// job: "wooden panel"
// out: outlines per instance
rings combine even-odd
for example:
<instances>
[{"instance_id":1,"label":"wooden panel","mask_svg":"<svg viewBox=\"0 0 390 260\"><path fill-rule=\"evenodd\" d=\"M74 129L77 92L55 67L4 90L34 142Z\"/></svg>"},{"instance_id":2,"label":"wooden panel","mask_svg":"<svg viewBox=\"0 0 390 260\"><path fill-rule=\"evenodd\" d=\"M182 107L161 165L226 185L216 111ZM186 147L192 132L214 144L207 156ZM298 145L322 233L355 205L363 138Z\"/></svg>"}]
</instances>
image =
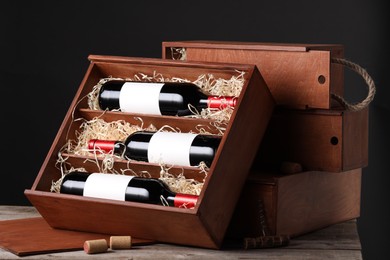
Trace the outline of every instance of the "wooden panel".
<instances>
[{"instance_id":1,"label":"wooden panel","mask_svg":"<svg viewBox=\"0 0 390 260\"><path fill-rule=\"evenodd\" d=\"M51 228L42 217L31 217L29 218L0 221L0 247L5 249L19 256L33 255L38 254L58 252L83 250L83 245L86 240L102 239L106 239L108 244L110 240L110 236L106 234L101 234L55 229ZM148 245L156 242L154 241L132 237L132 246Z\"/></svg>"},{"instance_id":2,"label":"wooden panel","mask_svg":"<svg viewBox=\"0 0 390 260\"><path fill-rule=\"evenodd\" d=\"M92 55L88 57L91 62L52 146L31 189L24 191L27 197L52 227L82 231L116 234L132 234L139 237L165 242L212 248L220 248L236 203L272 113L275 103L270 92L257 68L253 65L174 61L170 60ZM61 172L56 166L57 155L67 141L76 137L82 121L93 119L99 112L88 109L86 97L101 78L112 77L130 78L141 72L148 75L160 73L166 77L177 77L195 81L199 76L210 73L217 78L229 79L243 72L245 82L232 115L226 126L220 144L206 178L195 209L183 209L138 203L111 201L72 195L58 194L49 191L51 182L61 178ZM122 120L132 124L152 124L157 126L168 125L183 131L191 131L206 126L213 132L212 125L215 120L203 120L164 116L159 117L128 113L106 111L102 117L106 121ZM157 177L161 169L155 164L126 162L118 159L114 167L133 168L137 171L146 170L151 172L151 176ZM74 168L82 167L91 172L96 171L97 167L92 165L87 156L70 156L67 163L71 163ZM196 167L177 167L173 172L182 172L184 176L192 178L196 173ZM252 109L260 112L257 116L257 120L253 120Z\"/></svg>"},{"instance_id":3,"label":"wooden panel","mask_svg":"<svg viewBox=\"0 0 390 260\"><path fill-rule=\"evenodd\" d=\"M264 139L259 149L254 168L260 169L262 164L279 166L284 161L300 163L305 170L334 171L341 171L342 167L342 118L340 113L306 113L299 111L283 110L275 113L272 117ZM337 144L332 144L332 138L337 138Z\"/></svg>"},{"instance_id":4,"label":"wooden panel","mask_svg":"<svg viewBox=\"0 0 390 260\"><path fill-rule=\"evenodd\" d=\"M293 237L317 230L330 225L356 218L360 216L361 180L361 169L355 169L350 171L335 173L316 171L303 172L287 175L279 173L253 172L249 177L245 185L228 230L227 236L237 238L263 236L261 225L262 217L260 203L264 205L265 220L270 235L289 235Z\"/></svg>"},{"instance_id":5,"label":"wooden panel","mask_svg":"<svg viewBox=\"0 0 390 260\"><path fill-rule=\"evenodd\" d=\"M204 190L204 200L200 205L198 210L202 212L201 219L213 232L215 237L223 237L228 226L230 219L227 222L225 216L231 216L250 170L254 157L262 139L273 109L273 101L268 89L255 87L265 84L259 72L255 70L241 100L240 107L246 113L236 114L228 128L225 134L229 134L229 138L225 142L224 147L219 156L220 163L215 164L214 172L219 172L211 178L206 179L207 189ZM264 119L261 124L253 124L253 114L249 112L253 109L257 111L257 115Z\"/></svg>"},{"instance_id":6,"label":"wooden panel","mask_svg":"<svg viewBox=\"0 0 390 260\"><path fill-rule=\"evenodd\" d=\"M293 44L226 42L185 42L163 42L163 58L170 59L175 58L172 48L185 48L185 60L194 61L231 62L235 63L254 64L258 67L278 105L296 108L322 108L327 109L339 105L335 101L331 100L330 93L334 93L343 96L343 66L331 63L331 57L343 57L343 46L339 45L325 45L315 44L311 45Z\"/></svg>"},{"instance_id":7,"label":"wooden panel","mask_svg":"<svg viewBox=\"0 0 390 260\"><path fill-rule=\"evenodd\" d=\"M97 111L88 109L81 108L79 111L80 117L84 118L87 120L91 120L94 118L98 117L108 122L114 121L121 120L128 122L133 125L140 125L140 118L142 118L142 122L145 126L154 125L157 129L167 125L167 122L169 122L179 129L184 132L191 132L189 131L198 132L201 127L206 131L217 135L220 131L214 124L215 122L208 119L203 119L185 118L166 116L156 116L150 115L146 117L140 114L133 114L130 117L128 113L119 112L115 112L111 111L102 115L101 111Z\"/></svg>"},{"instance_id":8,"label":"wooden panel","mask_svg":"<svg viewBox=\"0 0 390 260\"><path fill-rule=\"evenodd\" d=\"M359 217L360 213L361 183L361 169L354 169L354 170L338 173L309 172L298 175L300 176L293 175L282 177L278 179L278 197L277 234L289 234L295 236L325 227L326 226Z\"/></svg>"},{"instance_id":9,"label":"wooden panel","mask_svg":"<svg viewBox=\"0 0 390 260\"><path fill-rule=\"evenodd\" d=\"M368 154L369 120L368 118L369 114L369 108L364 108L366 109L356 112L349 112L344 114L343 121L343 168L346 169L362 168L368 165Z\"/></svg>"},{"instance_id":10,"label":"wooden panel","mask_svg":"<svg viewBox=\"0 0 390 260\"><path fill-rule=\"evenodd\" d=\"M338 44L312 44L290 43L283 43L261 42L249 42L227 41L206 41L198 40L196 41L184 41L162 42L162 50L163 58L171 59L174 51L173 49L182 47L189 48L221 49L244 50L259 50L274 51L301 52L305 52L311 50L326 50L336 52L344 48L343 46Z\"/></svg>"},{"instance_id":11,"label":"wooden panel","mask_svg":"<svg viewBox=\"0 0 390 260\"><path fill-rule=\"evenodd\" d=\"M335 172L345 171L357 168L362 168L368 165L368 116L366 110L354 112L342 110L309 110L305 111L297 110L278 109L274 112L261 145L253 167L260 170L264 165L277 167L284 161L300 163L305 170L311 170Z\"/></svg>"},{"instance_id":12,"label":"wooden panel","mask_svg":"<svg viewBox=\"0 0 390 260\"><path fill-rule=\"evenodd\" d=\"M186 52L187 60L195 60L224 62L228 61L235 62L241 62L247 64L256 64L264 77L278 105L303 108L308 107L329 108L330 98L329 84L330 80L330 56L329 52L314 51L312 52L287 52L282 55L278 52L239 50L210 50L189 48ZM325 84L321 84L317 81L320 75L326 78ZM317 62L309 63L305 62L306 58ZM290 73L292 67L295 73ZM314 75L309 78L308 75Z\"/></svg>"},{"instance_id":13,"label":"wooden panel","mask_svg":"<svg viewBox=\"0 0 390 260\"><path fill-rule=\"evenodd\" d=\"M139 161L132 161L130 164L129 161L125 159L114 159L116 160L112 168L113 169L120 173L120 169L125 169L131 166L132 171L139 176L157 178L159 178L161 173L161 166L157 163L151 163ZM98 155L82 156L71 154L62 153L62 155L67 158L67 162L72 165L76 165L85 167L90 172L99 172L100 169L96 163L96 159L101 160L105 157L103 155L100 159ZM206 175L202 170L197 167L187 166L180 167L172 167L168 170L171 175L176 177L184 174L186 178L195 180L201 182L205 179ZM50 188L48 187L42 190L47 190Z\"/></svg>"},{"instance_id":14,"label":"wooden panel","mask_svg":"<svg viewBox=\"0 0 390 260\"><path fill-rule=\"evenodd\" d=\"M140 203L115 201L100 199L94 199L72 195L56 194L45 192L26 190L25 194L52 228L91 232L115 235L126 235L131 234L135 237L149 238L153 237L153 240L188 245L194 245L211 248L216 248L217 246L214 241L210 238L207 231L197 217L194 210L187 209L169 208L157 205L151 205Z\"/></svg>"}]
</instances>

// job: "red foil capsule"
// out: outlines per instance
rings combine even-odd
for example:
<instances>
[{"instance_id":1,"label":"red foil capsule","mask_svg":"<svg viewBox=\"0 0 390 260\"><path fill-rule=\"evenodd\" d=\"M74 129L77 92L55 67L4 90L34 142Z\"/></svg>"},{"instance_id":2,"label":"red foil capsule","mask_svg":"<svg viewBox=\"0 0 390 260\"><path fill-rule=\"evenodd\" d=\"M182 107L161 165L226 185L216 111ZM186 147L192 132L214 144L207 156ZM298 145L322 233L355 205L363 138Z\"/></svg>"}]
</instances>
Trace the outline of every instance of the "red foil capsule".
<instances>
[{"instance_id":1,"label":"red foil capsule","mask_svg":"<svg viewBox=\"0 0 390 260\"><path fill-rule=\"evenodd\" d=\"M174 199L174 206L180 208L187 208L189 209L194 208L197 202L198 196L196 195L187 194L183 194L177 193Z\"/></svg>"},{"instance_id":2,"label":"red foil capsule","mask_svg":"<svg viewBox=\"0 0 390 260\"><path fill-rule=\"evenodd\" d=\"M236 97L224 96L212 96L208 97L208 107L211 109L223 109L227 107L235 107L236 103L237 103L237 99Z\"/></svg>"},{"instance_id":3,"label":"red foil capsule","mask_svg":"<svg viewBox=\"0 0 390 260\"><path fill-rule=\"evenodd\" d=\"M91 139L88 143L88 149L98 151L102 150L103 151L106 153L112 153L115 147L116 141L109 140L105 140Z\"/></svg>"}]
</instances>

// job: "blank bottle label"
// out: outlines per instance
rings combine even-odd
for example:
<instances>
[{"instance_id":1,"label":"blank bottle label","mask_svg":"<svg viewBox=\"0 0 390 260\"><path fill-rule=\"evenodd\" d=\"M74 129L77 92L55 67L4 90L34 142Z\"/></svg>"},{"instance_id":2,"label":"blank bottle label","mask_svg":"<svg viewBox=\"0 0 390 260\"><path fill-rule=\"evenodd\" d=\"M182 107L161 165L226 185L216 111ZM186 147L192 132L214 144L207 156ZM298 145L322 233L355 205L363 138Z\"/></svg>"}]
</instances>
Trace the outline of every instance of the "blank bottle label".
<instances>
[{"instance_id":1,"label":"blank bottle label","mask_svg":"<svg viewBox=\"0 0 390 260\"><path fill-rule=\"evenodd\" d=\"M134 176L119 175L113 176L110 174L106 174L92 173L87 179L84 187L83 196L99 198L118 200L125 201L125 195L126 189L130 181Z\"/></svg>"},{"instance_id":2,"label":"blank bottle label","mask_svg":"<svg viewBox=\"0 0 390 260\"><path fill-rule=\"evenodd\" d=\"M179 133L181 134L170 132L156 132L151 138L149 143L148 152L148 161L152 163L162 163L175 165L190 166L190 151L191 145L193 141L197 134L187 133Z\"/></svg>"},{"instance_id":3,"label":"blank bottle label","mask_svg":"<svg viewBox=\"0 0 390 260\"><path fill-rule=\"evenodd\" d=\"M120 93L119 99L119 103L121 111L126 112L148 114L161 115L159 104L159 95L164 84L165 83L148 83L130 82L126 82L122 87Z\"/></svg>"}]
</instances>

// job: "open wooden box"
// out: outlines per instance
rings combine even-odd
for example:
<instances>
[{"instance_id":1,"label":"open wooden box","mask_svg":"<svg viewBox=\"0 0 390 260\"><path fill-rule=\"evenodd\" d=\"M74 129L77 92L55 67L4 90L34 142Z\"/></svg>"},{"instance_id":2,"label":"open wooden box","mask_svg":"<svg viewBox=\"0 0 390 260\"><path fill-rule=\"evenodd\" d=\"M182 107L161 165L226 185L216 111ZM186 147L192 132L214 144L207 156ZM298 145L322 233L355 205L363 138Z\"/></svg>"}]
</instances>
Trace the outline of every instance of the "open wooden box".
<instances>
[{"instance_id":1,"label":"open wooden box","mask_svg":"<svg viewBox=\"0 0 390 260\"><path fill-rule=\"evenodd\" d=\"M342 58L344 55L344 46L337 44L303 44L281 43L241 42L211 41L173 41L173 42L162 42L162 57L166 59L181 59L191 61L229 62L236 63L253 64L257 66L265 80L277 104L277 105L300 109L305 108L312 108L327 109L339 106L337 102L331 98L331 93L343 96L343 92L344 71L343 66L332 62L332 58Z\"/></svg>"},{"instance_id":2,"label":"open wooden box","mask_svg":"<svg viewBox=\"0 0 390 260\"><path fill-rule=\"evenodd\" d=\"M256 66L252 65L176 61L155 59L90 55L89 59L91 63L31 189L25 190L25 194L51 227L55 228L102 233L117 235L129 235L163 242L219 249L223 240L237 201L244 185L257 150L264 134L275 104L272 96ZM217 132L210 119L199 119L168 116L150 116L118 112L103 112L89 109L85 97L101 78L111 77L130 78L139 73L150 75L156 72L168 77L179 77L193 81L203 74L211 74L218 78L228 79L240 72L244 72L244 83L234 110L223 134L221 143L205 180L197 204L194 209L175 208L141 203L116 201L55 193L50 191L51 184L62 176L56 164L58 154L69 139L74 139L82 121L99 117L106 121L123 120L135 125L140 124L140 117L145 126L152 124L158 128L167 124L184 132L197 132L199 125L207 128L209 132ZM151 177L159 177L160 165L137 162L132 162L117 160L114 165L117 169L130 167L136 172L148 171ZM84 167L89 173L98 171L97 165L91 162L90 157L64 154L68 163L76 167ZM169 173L177 175L183 173L186 177L201 181L204 177L199 175L199 169L195 167L173 167ZM252 119L256 112L256 120Z\"/></svg>"}]
</instances>

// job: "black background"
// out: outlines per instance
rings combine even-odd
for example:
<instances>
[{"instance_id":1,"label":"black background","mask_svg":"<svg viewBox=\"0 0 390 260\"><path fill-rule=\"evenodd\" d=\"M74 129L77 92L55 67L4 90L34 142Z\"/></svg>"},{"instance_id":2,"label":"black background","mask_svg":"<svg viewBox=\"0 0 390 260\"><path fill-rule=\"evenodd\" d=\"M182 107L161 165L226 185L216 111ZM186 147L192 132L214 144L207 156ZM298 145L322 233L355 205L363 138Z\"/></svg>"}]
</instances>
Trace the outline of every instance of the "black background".
<instances>
[{"instance_id":1,"label":"black background","mask_svg":"<svg viewBox=\"0 0 390 260\"><path fill-rule=\"evenodd\" d=\"M0 3L0 96L2 136L1 140L2 164L0 187L0 203L4 205L30 205L24 194L24 190L31 187L89 64L87 56L91 54L143 57L161 57L161 43L165 41L188 40L215 40L295 43L326 43L343 44L345 48L345 57L365 68L375 81L378 94L370 105L369 166L363 169L361 208L361 215L358 220L358 229L362 243L364 259L385 259L390 244L389 183L388 161L389 137L389 82L386 75L389 46L386 2L374 0L288 1L275 0L269 1L119 1L16 1L5 0ZM366 84L358 74L345 69L345 96L352 102L361 100L366 94Z\"/></svg>"}]
</instances>

